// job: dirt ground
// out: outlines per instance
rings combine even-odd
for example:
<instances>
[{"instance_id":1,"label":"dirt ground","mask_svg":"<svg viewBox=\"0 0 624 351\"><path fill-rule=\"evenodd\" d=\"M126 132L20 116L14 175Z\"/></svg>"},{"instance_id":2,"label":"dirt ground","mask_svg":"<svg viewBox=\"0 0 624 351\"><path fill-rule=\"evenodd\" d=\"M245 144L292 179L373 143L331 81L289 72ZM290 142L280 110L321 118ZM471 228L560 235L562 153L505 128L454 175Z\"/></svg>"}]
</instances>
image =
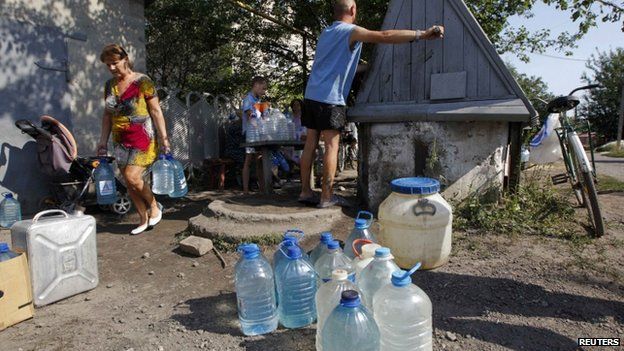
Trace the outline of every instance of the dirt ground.
<instances>
[{"instance_id":1,"label":"dirt ground","mask_svg":"<svg viewBox=\"0 0 624 351\"><path fill-rule=\"evenodd\" d=\"M413 281L429 294L434 307L435 350L576 350L578 337L624 337L624 193L611 193L599 196L607 220L608 232L603 238L587 240L585 229L580 225L578 239L567 239L532 236L485 235L454 232L452 258L448 264L438 269L414 274ZM176 251L176 235L186 228L188 218L200 213L206 201L167 202L166 220L149 233L134 237L127 235L136 219L133 215L121 220L111 215L98 212L98 258L101 282L97 289L36 310L35 318L0 332L0 350L314 350L314 326L297 330L280 329L268 336L244 337L238 329L233 276L233 267L238 257L235 253L225 253L227 267L222 268L220 261L212 253L198 259L186 256ZM349 218L333 228L335 235L344 239L351 224ZM0 240L8 240L8 232L0 232ZM274 248L266 247L265 255L272 256ZM577 217L582 218L586 213L579 209ZM308 241L305 246L312 247L315 243Z\"/></svg>"}]
</instances>

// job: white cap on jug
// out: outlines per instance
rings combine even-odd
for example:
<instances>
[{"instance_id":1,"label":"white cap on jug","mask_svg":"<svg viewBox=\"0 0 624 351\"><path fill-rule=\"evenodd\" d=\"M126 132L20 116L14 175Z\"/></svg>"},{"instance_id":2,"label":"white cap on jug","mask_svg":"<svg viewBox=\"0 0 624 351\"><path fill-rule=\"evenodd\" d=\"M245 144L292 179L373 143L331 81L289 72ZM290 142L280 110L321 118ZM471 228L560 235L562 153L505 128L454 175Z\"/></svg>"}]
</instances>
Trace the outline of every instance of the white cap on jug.
<instances>
[{"instance_id":1,"label":"white cap on jug","mask_svg":"<svg viewBox=\"0 0 624 351\"><path fill-rule=\"evenodd\" d=\"M363 258L371 258L375 256L375 253L376 249L383 247L381 245L372 243L373 244L366 244L361 247L361 255L359 255Z\"/></svg>"},{"instance_id":2,"label":"white cap on jug","mask_svg":"<svg viewBox=\"0 0 624 351\"><path fill-rule=\"evenodd\" d=\"M336 269L332 271L332 275L331 280L339 280L337 281L343 280L347 280L348 278L348 273L346 270L342 269Z\"/></svg>"}]
</instances>

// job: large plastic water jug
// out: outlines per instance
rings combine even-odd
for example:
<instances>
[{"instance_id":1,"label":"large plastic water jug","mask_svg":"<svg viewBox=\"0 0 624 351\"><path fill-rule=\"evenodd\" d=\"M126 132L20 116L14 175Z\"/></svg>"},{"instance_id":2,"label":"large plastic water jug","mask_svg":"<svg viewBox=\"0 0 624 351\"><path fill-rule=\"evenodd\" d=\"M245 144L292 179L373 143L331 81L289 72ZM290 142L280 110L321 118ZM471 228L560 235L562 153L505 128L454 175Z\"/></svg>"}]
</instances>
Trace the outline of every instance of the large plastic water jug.
<instances>
[{"instance_id":1,"label":"large plastic water jug","mask_svg":"<svg viewBox=\"0 0 624 351\"><path fill-rule=\"evenodd\" d=\"M10 250L8 244L4 242L0 242L0 262L5 261L7 261L18 256L19 255L15 253Z\"/></svg>"},{"instance_id":2,"label":"large plastic water jug","mask_svg":"<svg viewBox=\"0 0 624 351\"><path fill-rule=\"evenodd\" d=\"M373 242L377 242L377 237L369 230L373 222L374 218L372 213L365 211L360 211L356 217L354 223L354 227L347 239L345 243L344 251L345 255L351 259L355 259L355 253L352 248L354 240L359 239L367 239ZM366 216L369 218L362 218L362 216Z\"/></svg>"},{"instance_id":3,"label":"large plastic water jug","mask_svg":"<svg viewBox=\"0 0 624 351\"><path fill-rule=\"evenodd\" d=\"M396 262L400 267L407 268L413 267L417 262L421 262L423 269L431 269L447 263L451 249L452 227L452 208L439 194L440 184L436 179L418 177L396 179L391 182L392 193L383 201L379 208L379 222L380 230L378 238L381 245L391 248Z\"/></svg>"},{"instance_id":4,"label":"large plastic water jug","mask_svg":"<svg viewBox=\"0 0 624 351\"><path fill-rule=\"evenodd\" d=\"M371 241L367 239L356 239L353 244L353 249L357 257L352 261L354 267L355 273L355 278L357 282L360 278L360 275L363 269L373 260L375 255L375 251L382 246ZM357 245L359 245L362 244L359 250L357 249Z\"/></svg>"},{"instance_id":5,"label":"large plastic water jug","mask_svg":"<svg viewBox=\"0 0 624 351\"><path fill-rule=\"evenodd\" d=\"M275 272L278 265L284 262L288 261L287 255L287 251L288 247L293 246L298 246L302 250L302 254L303 258L309 262L309 256L304 252L299 243L299 240L303 238L304 232L300 230L295 229L291 229L286 231L283 236L283 240L279 245L273 256L273 268Z\"/></svg>"},{"instance_id":6,"label":"large plastic water jug","mask_svg":"<svg viewBox=\"0 0 624 351\"><path fill-rule=\"evenodd\" d=\"M174 176L172 164L167 160L166 155L160 155L158 160L152 165L152 190L154 194L167 195L174 191Z\"/></svg>"},{"instance_id":7,"label":"large plastic water jug","mask_svg":"<svg viewBox=\"0 0 624 351\"><path fill-rule=\"evenodd\" d=\"M340 303L331 313L325 321L321 333L322 351L343 351L347 350L368 351L380 351L380 336L379 329L374 319L372 312L362 305L358 293L352 289L342 292Z\"/></svg>"},{"instance_id":8,"label":"large plastic water jug","mask_svg":"<svg viewBox=\"0 0 624 351\"><path fill-rule=\"evenodd\" d=\"M313 323L316 319L317 314L315 303L315 296L317 288L317 277L313 267L303 258L301 249L297 246L290 246L287 251L288 258L288 262L280 265L277 269L276 274L277 290L279 302L278 307L278 314L280 323L287 328L298 328L306 326Z\"/></svg>"},{"instance_id":9,"label":"large plastic water jug","mask_svg":"<svg viewBox=\"0 0 624 351\"><path fill-rule=\"evenodd\" d=\"M394 272L391 279L391 283L380 289L374 297L373 302L374 317L379 327L381 336L381 349L385 351L432 351L432 305L430 299L422 289L411 283L411 274L418 268L419 264L408 272L401 270Z\"/></svg>"},{"instance_id":10,"label":"large plastic water jug","mask_svg":"<svg viewBox=\"0 0 624 351\"><path fill-rule=\"evenodd\" d=\"M174 177L173 178L173 183L174 187L173 192L169 193L169 197L175 198L179 198L185 196L188 192L188 188L183 165L178 160L174 159L172 155L167 155L166 158L171 163L173 170Z\"/></svg>"},{"instance_id":11,"label":"large plastic water jug","mask_svg":"<svg viewBox=\"0 0 624 351\"><path fill-rule=\"evenodd\" d=\"M243 244L238 247L242 255L235 268L235 285L237 300L238 314L242 332L246 335L257 335L271 332L277 328L278 320L275 291L274 288L274 274L269 263L260 252L259 247L255 244Z\"/></svg>"},{"instance_id":12,"label":"large plastic water jug","mask_svg":"<svg viewBox=\"0 0 624 351\"><path fill-rule=\"evenodd\" d=\"M9 228L16 222L21 220L21 208L20 204L18 200L14 198L12 193L4 193L3 195L4 197L0 203L0 227Z\"/></svg>"},{"instance_id":13,"label":"large plastic water jug","mask_svg":"<svg viewBox=\"0 0 624 351\"><path fill-rule=\"evenodd\" d=\"M326 251L317 261L314 266L319 278L320 283L325 283L331 280L332 271L336 269L343 269L347 271L349 275L349 280L355 281L355 272L350 259L346 256L344 254L340 248L338 241L334 240L328 242Z\"/></svg>"},{"instance_id":14,"label":"large plastic water jug","mask_svg":"<svg viewBox=\"0 0 624 351\"><path fill-rule=\"evenodd\" d=\"M328 242L333 240L332 234L329 232L324 232L326 233L322 233L319 242L315 248L310 252L310 263L314 266L316 262L325 251L327 251L327 244Z\"/></svg>"},{"instance_id":15,"label":"large plastic water jug","mask_svg":"<svg viewBox=\"0 0 624 351\"><path fill-rule=\"evenodd\" d=\"M317 322L316 341L316 350L318 351L322 349L321 336L322 325L331 312L339 305L341 297L343 291L352 290L359 292L359 290L355 284L348 279L348 272L341 269L333 270L331 281L321 286L316 293Z\"/></svg>"},{"instance_id":16,"label":"large plastic water jug","mask_svg":"<svg viewBox=\"0 0 624 351\"><path fill-rule=\"evenodd\" d=\"M96 195L97 203L101 205L114 204L117 199L116 183L113 168L106 158L100 158L99 163L94 172L94 176L96 188Z\"/></svg>"},{"instance_id":17,"label":"large plastic water jug","mask_svg":"<svg viewBox=\"0 0 624 351\"><path fill-rule=\"evenodd\" d=\"M389 284L392 273L400 269L394 262L390 249L385 247L376 249L374 258L362 271L357 282L358 286L362 292L364 302L368 307L372 307L373 297L376 292L385 285Z\"/></svg>"}]
</instances>

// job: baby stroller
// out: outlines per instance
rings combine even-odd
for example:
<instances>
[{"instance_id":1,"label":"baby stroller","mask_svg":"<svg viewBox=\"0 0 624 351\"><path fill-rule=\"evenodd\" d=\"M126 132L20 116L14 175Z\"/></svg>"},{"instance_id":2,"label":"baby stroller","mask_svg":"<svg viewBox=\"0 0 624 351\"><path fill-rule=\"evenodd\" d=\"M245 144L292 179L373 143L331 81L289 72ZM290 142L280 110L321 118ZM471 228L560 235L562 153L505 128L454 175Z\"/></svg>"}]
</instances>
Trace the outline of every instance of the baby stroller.
<instances>
[{"instance_id":1,"label":"baby stroller","mask_svg":"<svg viewBox=\"0 0 624 351\"><path fill-rule=\"evenodd\" d=\"M42 172L49 176L51 180L52 197L44 198L40 204L42 208L59 208L69 213L73 212L76 207L96 204L94 180L94 171L102 157L79 157L76 142L70 131L61 123L50 116L44 115L40 117L41 126L37 126L28 120L19 120L14 123L21 131L36 140L38 152L38 161ZM117 200L113 205L99 206L103 209L108 209L119 215L127 214L131 207L131 202L126 187L116 178ZM114 157L105 157L109 163L113 161Z\"/></svg>"}]
</instances>

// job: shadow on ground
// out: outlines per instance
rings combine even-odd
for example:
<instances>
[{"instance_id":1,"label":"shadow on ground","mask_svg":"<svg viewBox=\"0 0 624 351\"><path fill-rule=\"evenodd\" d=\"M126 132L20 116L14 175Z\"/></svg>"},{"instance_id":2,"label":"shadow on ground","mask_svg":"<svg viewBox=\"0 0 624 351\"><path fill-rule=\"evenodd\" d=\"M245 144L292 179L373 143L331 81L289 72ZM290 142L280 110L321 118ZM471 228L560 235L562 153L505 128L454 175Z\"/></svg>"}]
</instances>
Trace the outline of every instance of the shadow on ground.
<instances>
[{"instance_id":1,"label":"shadow on ground","mask_svg":"<svg viewBox=\"0 0 624 351\"><path fill-rule=\"evenodd\" d=\"M221 291L219 295L189 300L185 302L189 307L190 313L173 315L172 319L177 321L187 329L192 331L201 330L208 332L220 334L226 334L239 337L244 337L239 328L235 292ZM245 338L240 345L247 350L255 350L259 351L270 350L313 350L315 329L309 328L291 330L281 328L270 334Z\"/></svg>"},{"instance_id":2,"label":"shadow on ground","mask_svg":"<svg viewBox=\"0 0 624 351\"><path fill-rule=\"evenodd\" d=\"M551 292L538 285L524 283L505 278L496 278L427 271L416 273L413 277L413 282L424 289L432 299L434 310L434 325L440 329L464 335L470 335L480 340L516 350L569 350L577 348L577 341L552 330L535 326L519 325L473 319L477 317L486 317L490 312L512 316L551 318L583 322L598 323L610 316L621 323L624 319L624 303L620 302L565 293Z\"/></svg>"},{"instance_id":3,"label":"shadow on ground","mask_svg":"<svg viewBox=\"0 0 624 351\"><path fill-rule=\"evenodd\" d=\"M461 335L470 335L479 340L515 350L571 350L577 347L576 340L544 327L485 320L490 313L504 314L513 320L513 316L551 318L592 323L599 323L610 316L621 323L624 319L624 303L620 302L565 293L551 292L538 285L519 282L504 278L493 278L438 272L418 272L414 277L414 283L424 288L432 299L434 310L434 324L437 329L448 331ZM203 330L216 333L242 337L238 324L235 292L221 292L219 295L185 301L189 306L190 313L174 315L172 319L176 320L190 330ZM260 350L277 349L292 350L313 349L314 328L295 330L279 330L272 334L259 337L246 337L242 343L248 350Z\"/></svg>"}]
</instances>

